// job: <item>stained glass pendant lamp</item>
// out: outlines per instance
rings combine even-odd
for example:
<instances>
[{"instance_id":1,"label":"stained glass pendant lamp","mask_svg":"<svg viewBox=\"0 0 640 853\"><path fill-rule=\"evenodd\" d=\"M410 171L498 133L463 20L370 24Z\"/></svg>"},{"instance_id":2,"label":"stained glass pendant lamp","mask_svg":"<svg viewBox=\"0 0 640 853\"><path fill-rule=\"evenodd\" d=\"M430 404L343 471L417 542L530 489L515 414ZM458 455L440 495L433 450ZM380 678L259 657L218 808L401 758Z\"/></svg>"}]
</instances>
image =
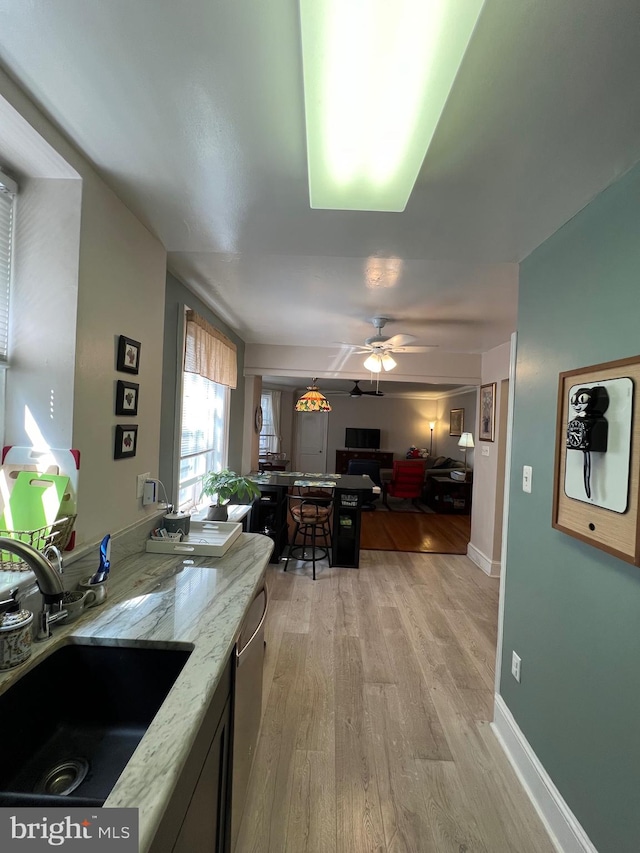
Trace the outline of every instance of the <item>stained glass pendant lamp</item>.
<instances>
[{"instance_id":1,"label":"stained glass pendant lamp","mask_svg":"<svg viewBox=\"0 0 640 853\"><path fill-rule=\"evenodd\" d=\"M313 378L311 386L307 386L306 392L299 398L295 405L295 412L330 412L332 408L329 402L322 394L316 384L317 379Z\"/></svg>"}]
</instances>

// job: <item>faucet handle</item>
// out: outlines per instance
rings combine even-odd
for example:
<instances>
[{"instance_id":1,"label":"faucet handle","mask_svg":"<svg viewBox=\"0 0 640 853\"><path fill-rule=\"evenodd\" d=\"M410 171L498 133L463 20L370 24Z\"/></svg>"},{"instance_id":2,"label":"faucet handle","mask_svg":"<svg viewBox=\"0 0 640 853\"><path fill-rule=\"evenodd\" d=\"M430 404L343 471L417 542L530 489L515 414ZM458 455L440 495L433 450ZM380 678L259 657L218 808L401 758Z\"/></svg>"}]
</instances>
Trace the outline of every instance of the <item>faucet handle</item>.
<instances>
[{"instance_id":1,"label":"faucet handle","mask_svg":"<svg viewBox=\"0 0 640 853\"><path fill-rule=\"evenodd\" d=\"M55 544L51 543L46 546L42 551L43 556L51 562L54 556L57 564L57 570L60 575L62 575L64 570L63 565L63 558L59 548Z\"/></svg>"},{"instance_id":2,"label":"faucet handle","mask_svg":"<svg viewBox=\"0 0 640 853\"><path fill-rule=\"evenodd\" d=\"M6 599L0 600L0 614L15 612L19 610L18 594L19 590L17 588L10 591L10 597Z\"/></svg>"}]
</instances>

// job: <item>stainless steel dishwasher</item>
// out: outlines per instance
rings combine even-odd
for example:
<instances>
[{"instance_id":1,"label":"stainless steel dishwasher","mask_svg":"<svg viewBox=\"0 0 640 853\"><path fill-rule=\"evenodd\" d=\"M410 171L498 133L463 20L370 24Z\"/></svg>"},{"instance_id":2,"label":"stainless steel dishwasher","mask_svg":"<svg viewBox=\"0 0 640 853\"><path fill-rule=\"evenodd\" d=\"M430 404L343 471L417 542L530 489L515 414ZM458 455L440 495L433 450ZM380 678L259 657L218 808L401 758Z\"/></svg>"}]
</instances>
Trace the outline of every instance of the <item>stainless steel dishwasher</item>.
<instances>
[{"instance_id":1,"label":"stainless steel dishwasher","mask_svg":"<svg viewBox=\"0 0 640 853\"><path fill-rule=\"evenodd\" d=\"M268 607L268 589L265 581L252 603L243 622L236 646L235 659L235 682L233 712L233 757L231 811L231 852L235 849L238 832L244 808L249 778L256 748L261 723L264 656L265 652L264 625Z\"/></svg>"}]
</instances>

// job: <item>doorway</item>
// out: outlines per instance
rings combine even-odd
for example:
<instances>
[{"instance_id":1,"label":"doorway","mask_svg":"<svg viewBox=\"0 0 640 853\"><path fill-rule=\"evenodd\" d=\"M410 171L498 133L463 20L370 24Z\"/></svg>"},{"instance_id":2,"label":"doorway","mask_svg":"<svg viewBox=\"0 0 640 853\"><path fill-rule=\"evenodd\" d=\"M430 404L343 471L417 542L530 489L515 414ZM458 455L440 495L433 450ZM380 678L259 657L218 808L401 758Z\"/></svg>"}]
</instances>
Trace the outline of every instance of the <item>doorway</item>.
<instances>
[{"instance_id":1,"label":"doorway","mask_svg":"<svg viewBox=\"0 0 640 853\"><path fill-rule=\"evenodd\" d=\"M296 422L296 439L295 470L307 473L327 473L328 418L325 412L299 412L294 415Z\"/></svg>"}]
</instances>

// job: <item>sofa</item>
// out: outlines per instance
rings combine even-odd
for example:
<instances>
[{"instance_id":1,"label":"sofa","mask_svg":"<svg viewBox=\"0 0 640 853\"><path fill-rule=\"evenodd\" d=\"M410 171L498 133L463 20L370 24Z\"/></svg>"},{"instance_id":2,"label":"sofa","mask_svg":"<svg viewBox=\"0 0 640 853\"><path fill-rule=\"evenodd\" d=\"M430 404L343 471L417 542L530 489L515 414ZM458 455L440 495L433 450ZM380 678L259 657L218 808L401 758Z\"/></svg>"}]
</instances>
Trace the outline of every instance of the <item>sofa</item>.
<instances>
[{"instance_id":1,"label":"sofa","mask_svg":"<svg viewBox=\"0 0 640 853\"><path fill-rule=\"evenodd\" d=\"M452 471L457 470L464 470L465 464L463 460L455 460L449 457L441 456L430 456L426 459L425 478L425 482L428 482L429 477L434 476L449 476ZM468 465L467 471L471 474L471 469Z\"/></svg>"}]
</instances>

